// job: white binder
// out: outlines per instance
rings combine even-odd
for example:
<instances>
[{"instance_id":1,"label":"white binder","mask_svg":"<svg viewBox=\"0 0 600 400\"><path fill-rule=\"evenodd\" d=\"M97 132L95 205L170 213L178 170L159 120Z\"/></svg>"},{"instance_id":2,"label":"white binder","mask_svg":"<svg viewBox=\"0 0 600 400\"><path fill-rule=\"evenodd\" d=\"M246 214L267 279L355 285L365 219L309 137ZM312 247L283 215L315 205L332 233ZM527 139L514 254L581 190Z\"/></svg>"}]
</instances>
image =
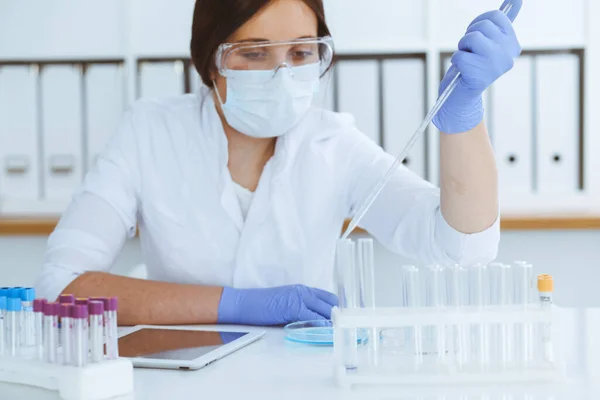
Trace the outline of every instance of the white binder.
<instances>
[{"instance_id":1,"label":"white binder","mask_svg":"<svg viewBox=\"0 0 600 400\"><path fill-rule=\"evenodd\" d=\"M138 93L140 97L156 98L174 96L185 93L184 66L182 61L174 62L142 62L139 68L139 88Z\"/></svg>"},{"instance_id":2,"label":"white binder","mask_svg":"<svg viewBox=\"0 0 600 400\"><path fill-rule=\"evenodd\" d=\"M383 61L383 110L384 114L383 127L383 147L396 158L404 148L424 118L426 93L425 78L425 62L421 59L400 59ZM415 144L405 161L405 165L410 169L425 178L427 160L424 134Z\"/></svg>"},{"instance_id":3,"label":"white binder","mask_svg":"<svg viewBox=\"0 0 600 400\"><path fill-rule=\"evenodd\" d=\"M37 97L37 81L38 71L36 67L20 66L2 66L0 70L0 211L2 207L2 202L8 200L21 201L25 200L32 201L38 200L39 194L39 169Z\"/></svg>"},{"instance_id":4,"label":"white binder","mask_svg":"<svg viewBox=\"0 0 600 400\"><path fill-rule=\"evenodd\" d=\"M378 62L371 60L341 61L337 66L337 71L338 77L337 82L339 86L337 87L339 111L352 114L355 117L357 128L379 145L380 143L379 111L380 107L378 69Z\"/></svg>"},{"instance_id":5,"label":"white binder","mask_svg":"<svg viewBox=\"0 0 600 400\"><path fill-rule=\"evenodd\" d=\"M532 59L528 56L523 56L516 60L513 70L501 77L490 89L491 123L489 127L493 142L498 168L500 192L502 196L509 195L527 195L531 193L533 182L533 160L532 156L533 122L533 104Z\"/></svg>"},{"instance_id":6,"label":"white binder","mask_svg":"<svg viewBox=\"0 0 600 400\"><path fill-rule=\"evenodd\" d=\"M98 156L102 151L110 137L116 132L124 110L125 93L123 67L119 65L109 64L96 64L88 67L85 77L86 83L86 133L87 137L86 156L86 170L94 165Z\"/></svg>"},{"instance_id":7,"label":"white binder","mask_svg":"<svg viewBox=\"0 0 600 400\"><path fill-rule=\"evenodd\" d=\"M45 185L44 199L54 201L68 201L76 188L82 180L82 90L82 76L80 67L73 65L55 65L43 67L41 77L42 106L43 156L43 165Z\"/></svg>"},{"instance_id":8,"label":"white binder","mask_svg":"<svg viewBox=\"0 0 600 400\"><path fill-rule=\"evenodd\" d=\"M536 92L537 108L536 119L537 189L539 193L566 194L574 194L578 191L579 183L579 150L580 130L579 111L580 107L579 70L579 58L573 54L564 54L560 55L547 55L537 57L536 72Z\"/></svg>"}]
</instances>

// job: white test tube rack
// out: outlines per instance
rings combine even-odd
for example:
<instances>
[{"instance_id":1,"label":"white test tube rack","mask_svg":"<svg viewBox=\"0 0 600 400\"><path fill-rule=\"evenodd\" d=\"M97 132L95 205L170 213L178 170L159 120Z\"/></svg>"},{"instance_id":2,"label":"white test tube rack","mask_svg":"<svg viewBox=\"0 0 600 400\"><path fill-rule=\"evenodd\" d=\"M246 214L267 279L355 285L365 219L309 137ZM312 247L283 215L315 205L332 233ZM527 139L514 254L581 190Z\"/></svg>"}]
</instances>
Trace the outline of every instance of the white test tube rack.
<instances>
[{"instance_id":1,"label":"white test tube rack","mask_svg":"<svg viewBox=\"0 0 600 400\"><path fill-rule=\"evenodd\" d=\"M133 391L133 364L127 359L121 358L114 360L106 360L99 363L94 363L79 367L47 363L31 359L16 357L0 357L0 382L37 387L51 391L56 391L61 398L67 400L101 400L130 395Z\"/></svg>"},{"instance_id":2,"label":"white test tube rack","mask_svg":"<svg viewBox=\"0 0 600 400\"><path fill-rule=\"evenodd\" d=\"M519 306L488 307L484 309L468 306L459 308L445 307L433 308L429 307L375 308L334 309L332 315L334 330L334 352L335 374L339 386L349 388L355 385L396 385L413 386L418 385L495 384L537 382L559 382L566 377L560 346L560 330L556 321L556 306L545 308L536 305L531 305L524 308ZM384 329L427 327L435 326L452 327L489 326L493 324L502 324L508 326L550 324L552 332L553 361L535 364L482 368L478 365L463 364L459 365L449 357L442 363L427 360L439 360L438 355L409 355L422 360L416 368L414 363L407 362L407 355L397 355L387 350L381 342L377 346L379 364L375 365L371 361L373 357L369 353L368 342L359 343L353 351L358 353L357 365L351 369L346 368L348 345L344 345L343 332L351 329L380 332ZM387 358L388 362L382 361Z\"/></svg>"}]
</instances>

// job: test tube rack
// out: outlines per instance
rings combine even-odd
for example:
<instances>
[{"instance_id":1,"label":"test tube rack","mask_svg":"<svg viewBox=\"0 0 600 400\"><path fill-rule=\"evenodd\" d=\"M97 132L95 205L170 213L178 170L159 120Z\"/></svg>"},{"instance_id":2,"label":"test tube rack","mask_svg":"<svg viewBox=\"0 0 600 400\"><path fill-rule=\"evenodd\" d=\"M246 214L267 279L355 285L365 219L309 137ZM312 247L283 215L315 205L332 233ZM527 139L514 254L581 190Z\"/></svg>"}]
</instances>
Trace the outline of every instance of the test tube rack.
<instances>
[{"instance_id":1,"label":"test tube rack","mask_svg":"<svg viewBox=\"0 0 600 400\"><path fill-rule=\"evenodd\" d=\"M338 385L348 388L357 385L398 385L413 386L418 385L495 384L533 382L559 382L566 376L560 348L560 330L556 323L556 310L555 306L547 308L532 305L525 308L515 307L491 307L484 310L476 307L446 308L376 308L334 309L332 315L334 330L334 352L335 374ZM488 358L469 359L470 353L466 355L461 343L468 342L473 328L486 330L494 326L510 327L513 333L517 329L533 329L546 324L551 327L552 360L541 362L515 359L507 363L496 363ZM432 332L443 334L432 339L440 346L435 352L425 346L420 348L413 345L415 340L421 340ZM348 346L348 337L357 336L356 332L369 338L352 346ZM401 332L394 339L397 343L391 343L382 334L387 331ZM438 341L441 336L444 340Z\"/></svg>"},{"instance_id":2,"label":"test tube rack","mask_svg":"<svg viewBox=\"0 0 600 400\"><path fill-rule=\"evenodd\" d=\"M17 357L0 357L0 382L37 387L52 391L56 391L61 398L67 400L103 400L133 394L133 365L129 360L122 358L90 364L80 367L51 364L36 360Z\"/></svg>"}]
</instances>

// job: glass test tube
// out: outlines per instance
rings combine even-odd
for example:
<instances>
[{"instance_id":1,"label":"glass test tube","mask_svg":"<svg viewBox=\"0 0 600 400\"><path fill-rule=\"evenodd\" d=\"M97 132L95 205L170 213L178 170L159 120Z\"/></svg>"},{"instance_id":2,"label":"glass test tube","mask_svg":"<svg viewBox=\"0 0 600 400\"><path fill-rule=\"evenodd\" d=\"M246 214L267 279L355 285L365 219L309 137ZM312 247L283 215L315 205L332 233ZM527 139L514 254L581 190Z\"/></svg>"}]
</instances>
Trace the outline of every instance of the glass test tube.
<instances>
[{"instance_id":1,"label":"glass test tube","mask_svg":"<svg viewBox=\"0 0 600 400\"><path fill-rule=\"evenodd\" d=\"M512 324L493 324L490 328L490 341L491 363L501 369L507 368L512 363L513 347L512 340L514 328ZM512 282L510 278L511 266L500 263L493 263L488 266L489 272L489 283L490 305L498 307L505 307L510 305L510 298L513 291L511 286Z\"/></svg>"},{"instance_id":2,"label":"glass test tube","mask_svg":"<svg viewBox=\"0 0 600 400\"><path fill-rule=\"evenodd\" d=\"M539 358L540 362L546 364L554 362L552 336L552 327L550 323L541 323L539 327L539 338L537 338ZM540 275L538 278L537 284L539 295L539 302L541 307L548 310L552 307L554 286L553 277L549 275Z\"/></svg>"},{"instance_id":3,"label":"glass test tube","mask_svg":"<svg viewBox=\"0 0 600 400\"><path fill-rule=\"evenodd\" d=\"M26 347L31 347L35 345L34 323L33 304L35 297L35 289L31 288L23 288L20 293L22 307L21 316L21 346Z\"/></svg>"},{"instance_id":4,"label":"glass test tube","mask_svg":"<svg viewBox=\"0 0 600 400\"><path fill-rule=\"evenodd\" d=\"M60 339L62 354L62 365L73 365L73 345L72 341L73 333L73 327L72 312L73 304L67 303L60 304L59 312L61 320Z\"/></svg>"},{"instance_id":5,"label":"glass test tube","mask_svg":"<svg viewBox=\"0 0 600 400\"><path fill-rule=\"evenodd\" d=\"M46 299L35 299L33 303L34 325L35 346L36 350L36 358L41 361L45 360L44 359L44 344L43 337L44 334L43 330L44 304L47 303Z\"/></svg>"},{"instance_id":6,"label":"glass test tube","mask_svg":"<svg viewBox=\"0 0 600 400\"><path fill-rule=\"evenodd\" d=\"M355 244L351 239L345 239L343 240L338 240L336 250L336 268L340 271L342 284L339 297L340 310L357 308L357 286L356 281L357 273L356 269ZM357 329L344 329L344 341L343 346L345 358L345 365L346 369L354 369L358 367ZM112 323L109 319L108 324ZM108 341L111 341L109 337Z\"/></svg>"},{"instance_id":7,"label":"glass test tube","mask_svg":"<svg viewBox=\"0 0 600 400\"><path fill-rule=\"evenodd\" d=\"M456 265L446 269L446 289L447 303L449 307L458 308L469 305L469 295L468 291L469 285L469 275L468 271L464 266ZM469 332L469 327L465 325L454 325L450 331L449 346L450 353L454 356L455 362L460 369L468 363L470 351Z\"/></svg>"},{"instance_id":8,"label":"glass test tube","mask_svg":"<svg viewBox=\"0 0 600 400\"><path fill-rule=\"evenodd\" d=\"M118 326L117 317L118 305L118 301L117 297L110 297L108 306L109 311L107 315L108 317L106 322L107 328L107 359L119 359L118 342ZM356 341L354 341L355 345L356 347Z\"/></svg>"},{"instance_id":9,"label":"glass test tube","mask_svg":"<svg viewBox=\"0 0 600 400\"><path fill-rule=\"evenodd\" d=\"M373 240L368 238L362 238L357 241L357 263L359 274L359 278L360 306L367 308L376 308L375 297L374 255ZM379 329L373 326L369 331L367 340L369 359L370 365L377 365L379 362Z\"/></svg>"},{"instance_id":10,"label":"glass test tube","mask_svg":"<svg viewBox=\"0 0 600 400\"><path fill-rule=\"evenodd\" d=\"M425 306L433 308L440 309L445 306L446 290L444 269L439 266L435 265L426 267L424 271L425 285ZM434 326L424 328L424 354L436 355L436 362L441 365L445 363L446 359L446 328L442 323Z\"/></svg>"},{"instance_id":11,"label":"glass test tube","mask_svg":"<svg viewBox=\"0 0 600 400\"><path fill-rule=\"evenodd\" d=\"M89 351L87 346L88 342L88 306L84 305L74 305L71 312L71 315L73 319L73 342L72 363L74 366L81 367L86 365Z\"/></svg>"},{"instance_id":12,"label":"glass test tube","mask_svg":"<svg viewBox=\"0 0 600 400\"><path fill-rule=\"evenodd\" d=\"M514 304L519 306L525 310L530 305L531 293L531 283L533 279L533 268L531 264L522 262L514 264L514 289L513 298ZM515 334L514 359L518 366L524 367L530 365L533 361L533 324L529 323L520 323L515 325Z\"/></svg>"},{"instance_id":13,"label":"glass test tube","mask_svg":"<svg viewBox=\"0 0 600 400\"><path fill-rule=\"evenodd\" d=\"M469 267L469 297L470 305L483 310L489 304L488 281L488 269L486 265L479 264ZM471 345L471 361L476 365L484 369L489 366L489 327L487 324L480 323L471 325L471 333L470 337Z\"/></svg>"},{"instance_id":14,"label":"glass test tube","mask_svg":"<svg viewBox=\"0 0 600 400\"><path fill-rule=\"evenodd\" d=\"M6 315L5 325L6 333L6 343L5 354L9 356L17 356L19 352L20 324L20 320L21 302L20 298L10 297L7 298Z\"/></svg>"},{"instance_id":15,"label":"glass test tube","mask_svg":"<svg viewBox=\"0 0 600 400\"><path fill-rule=\"evenodd\" d=\"M44 335L43 333L44 341L44 361L50 363L57 363L58 333L58 323L59 303L53 302L48 302L44 304L44 316L43 321Z\"/></svg>"},{"instance_id":16,"label":"glass test tube","mask_svg":"<svg viewBox=\"0 0 600 400\"><path fill-rule=\"evenodd\" d=\"M103 323L104 305L102 302L96 301L90 301L88 306L89 312L90 343L91 363L97 363L102 361L104 357Z\"/></svg>"},{"instance_id":17,"label":"glass test tube","mask_svg":"<svg viewBox=\"0 0 600 400\"><path fill-rule=\"evenodd\" d=\"M5 318L7 303L7 298L4 292L0 292L0 357L5 355Z\"/></svg>"},{"instance_id":18,"label":"glass test tube","mask_svg":"<svg viewBox=\"0 0 600 400\"><path fill-rule=\"evenodd\" d=\"M419 307L420 303L419 271L417 267L413 266L404 266L402 271L403 279L403 287L404 303L406 307L413 308ZM414 367L419 368L422 364L423 360L422 335L422 328L419 326L415 326L406 328L406 344L407 354L412 356Z\"/></svg>"}]
</instances>

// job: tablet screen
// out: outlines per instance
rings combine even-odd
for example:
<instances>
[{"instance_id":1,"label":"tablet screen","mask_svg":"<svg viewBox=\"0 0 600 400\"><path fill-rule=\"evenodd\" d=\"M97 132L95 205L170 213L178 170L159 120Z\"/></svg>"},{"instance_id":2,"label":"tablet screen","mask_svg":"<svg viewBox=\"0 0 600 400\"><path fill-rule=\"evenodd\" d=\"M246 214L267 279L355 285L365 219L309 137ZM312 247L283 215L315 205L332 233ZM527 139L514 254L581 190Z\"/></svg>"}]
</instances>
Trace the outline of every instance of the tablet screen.
<instances>
[{"instance_id":1,"label":"tablet screen","mask_svg":"<svg viewBox=\"0 0 600 400\"><path fill-rule=\"evenodd\" d=\"M191 361L241 337L245 336L248 332L230 332L208 331L181 330L169 329L152 329L144 328L124 336L118 339L119 355L123 357Z\"/></svg>"}]
</instances>

